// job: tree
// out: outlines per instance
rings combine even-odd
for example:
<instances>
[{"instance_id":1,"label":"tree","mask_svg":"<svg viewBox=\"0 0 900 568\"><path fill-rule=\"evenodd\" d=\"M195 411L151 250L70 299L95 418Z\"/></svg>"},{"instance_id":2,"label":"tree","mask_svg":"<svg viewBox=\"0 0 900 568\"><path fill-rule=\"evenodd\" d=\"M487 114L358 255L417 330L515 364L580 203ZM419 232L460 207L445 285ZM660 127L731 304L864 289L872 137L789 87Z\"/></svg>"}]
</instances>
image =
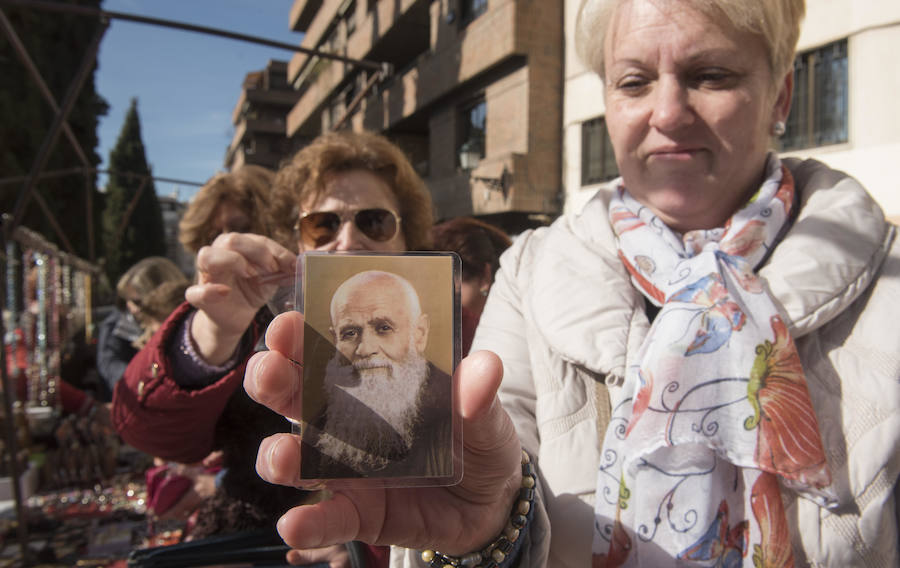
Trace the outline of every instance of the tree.
<instances>
[{"instance_id":1,"label":"tree","mask_svg":"<svg viewBox=\"0 0 900 568\"><path fill-rule=\"evenodd\" d=\"M134 263L148 256L165 255L165 245L163 219L145 152L137 106L137 99L133 97L116 143L110 153L110 172L106 190L106 204L103 213L103 239L105 247L106 271L111 283L115 282Z\"/></svg>"},{"instance_id":2,"label":"tree","mask_svg":"<svg viewBox=\"0 0 900 568\"><path fill-rule=\"evenodd\" d=\"M0 178L20 178L30 173L37 153L56 116L4 33L0 33L0 172ZM25 6L3 6L4 12L57 102L61 104L75 75L81 64L87 47L100 25L96 18L67 14L45 12ZM97 193L95 176L91 173L87 180L81 173L38 181L34 188L43 197L78 256L89 258L89 231L97 235L101 196ZM99 118L108 112L108 104L95 90L94 71L86 79L69 117L68 122L88 160L90 168L96 168L101 161L96 149L98 144L97 127ZM61 171L84 166L64 134L60 134L43 172ZM47 217L32 198L21 220L22 225L38 232L65 250ZM0 211L12 213L19 197L22 181L0 184ZM85 225L87 191L92 192L94 227ZM82 0L80 5L98 8L101 0Z\"/></svg>"}]
</instances>

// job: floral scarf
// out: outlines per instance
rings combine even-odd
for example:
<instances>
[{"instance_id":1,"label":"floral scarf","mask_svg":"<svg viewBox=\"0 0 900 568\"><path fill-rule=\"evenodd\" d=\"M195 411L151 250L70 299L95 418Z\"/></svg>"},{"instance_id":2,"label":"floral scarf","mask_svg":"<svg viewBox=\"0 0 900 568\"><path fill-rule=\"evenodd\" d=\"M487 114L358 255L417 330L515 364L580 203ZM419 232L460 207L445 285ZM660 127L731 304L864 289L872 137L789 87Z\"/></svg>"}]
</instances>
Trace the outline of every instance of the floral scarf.
<instances>
[{"instance_id":1,"label":"floral scarf","mask_svg":"<svg viewBox=\"0 0 900 568\"><path fill-rule=\"evenodd\" d=\"M606 433L597 481L593 553L595 566L657 566L698 564L704 566L792 566L791 540L781 498L782 487L828 507L837 503L798 352L764 282L754 274L789 222L794 192L793 179L774 154L769 155L765 182L751 200L721 228L677 234L633 198L621 183L610 205L610 219L618 239L619 255L637 287L660 308L634 364L626 371L623 402L615 408Z\"/></svg>"}]
</instances>

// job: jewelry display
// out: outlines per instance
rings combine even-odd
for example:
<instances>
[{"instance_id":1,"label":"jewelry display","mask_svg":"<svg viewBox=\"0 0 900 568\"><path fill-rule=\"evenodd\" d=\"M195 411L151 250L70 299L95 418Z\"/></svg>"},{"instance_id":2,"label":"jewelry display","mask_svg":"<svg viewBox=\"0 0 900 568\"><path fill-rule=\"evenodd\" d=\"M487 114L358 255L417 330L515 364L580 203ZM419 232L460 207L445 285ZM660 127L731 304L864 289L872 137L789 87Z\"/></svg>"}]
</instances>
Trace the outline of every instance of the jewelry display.
<instances>
[{"instance_id":1,"label":"jewelry display","mask_svg":"<svg viewBox=\"0 0 900 568\"><path fill-rule=\"evenodd\" d=\"M16 269L19 263L17 259L16 243L10 240L6 244L6 304L6 310L3 314L5 335L4 342L8 353L15 355L18 351L19 340L15 331L17 327L18 317L18 306L16 290L16 283L18 279ZM18 365L12 364L10 366L12 373L11 379L17 380L21 371Z\"/></svg>"},{"instance_id":2,"label":"jewelry display","mask_svg":"<svg viewBox=\"0 0 900 568\"><path fill-rule=\"evenodd\" d=\"M38 391L37 376L38 365L36 359L35 337L36 315L36 280L30 275L36 275L36 270L34 262L36 253L31 248L26 248L22 255L22 310L20 316L20 324L25 350L24 366L26 378L26 387L25 400L26 404L37 400Z\"/></svg>"},{"instance_id":3,"label":"jewelry display","mask_svg":"<svg viewBox=\"0 0 900 568\"><path fill-rule=\"evenodd\" d=\"M18 533L24 533L33 552L47 561L59 561L59 565L81 565L85 552L104 549L102 539L111 534L130 534L134 526L145 532L146 491L142 473L149 464L149 457L120 452L120 440L110 426L94 414L61 416L59 391L64 349L74 337L72 332L85 326L85 340L90 346L91 277L99 268L74 256L61 252L38 233L16 226L0 251L4 266L3 344L8 358L4 372L10 380L4 392L11 396L5 412L0 407L0 421L9 420L14 425L7 435L14 439L0 439L0 451L18 448L17 456L6 455L0 467L0 474L10 477L18 475L19 487L29 487L9 495L27 510L28 527L4 517L0 518L0 548ZM4 553L0 566L31 565L32 559ZM123 460L136 462L123 475ZM108 566L101 558L90 566Z\"/></svg>"},{"instance_id":4,"label":"jewelry display","mask_svg":"<svg viewBox=\"0 0 900 568\"><path fill-rule=\"evenodd\" d=\"M48 314L49 306L47 289L48 279L48 260L46 255L38 253L35 259L35 264L37 271L36 294L37 307L36 330L36 351L35 356L38 366L38 383L36 389L36 398L32 400L39 406L47 407L47 392L50 373L48 347L49 332L48 327Z\"/></svg>"},{"instance_id":5,"label":"jewelry display","mask_svg":"<svg viewBox=\"0 0 900 568\"><path fill-rule=\"evenodd\" d=\"M48 305L47 310L47 346L48 361L47 378L39 404L44 407L55 407L57 402L57 385L59 380L61 361L61 325L60 310L61 288L59 264L56 256L46 255L45 260L47 267L47 286L45 290Z\"/></svg>"}]
</instances>

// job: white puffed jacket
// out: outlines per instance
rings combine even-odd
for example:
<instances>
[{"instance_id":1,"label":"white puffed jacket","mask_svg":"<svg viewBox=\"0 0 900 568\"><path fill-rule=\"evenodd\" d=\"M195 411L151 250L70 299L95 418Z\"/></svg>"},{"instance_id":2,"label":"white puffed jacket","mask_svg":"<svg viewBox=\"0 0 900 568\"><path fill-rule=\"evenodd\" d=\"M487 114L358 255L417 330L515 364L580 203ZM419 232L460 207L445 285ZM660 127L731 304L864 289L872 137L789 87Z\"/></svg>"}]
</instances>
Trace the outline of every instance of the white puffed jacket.
<instances>
[{"instance_id":1,"label":"white puffed jacket","mask_svg":"<svg viewBox=\"0 0 900 568\"><path fill-rule=\"evenodd\" d=\"M799 194L801 209L795 222L759 272L765 280L800 351L840 504L838 511L824 510L809 501L784 492L797 565L847 567L858 566L892 568L899 565L897 482L900 469L900 249L895 240L896 227L886 222L882 210L853 178L815 161L786 160ZM598 434L598 418L604 425L610 412L605 394L614 404L620 400L622 380L649 328L643 296L633 287L620 261L606 211L612 191L603 188L579 213L562 217L551 226L523 234L504 255L472 348L496 351L505 365L500 397L515 423L524 447L537 459L541 489L538 508L519 560L522 567L586 567L590 562L594 493L602 439ZM392 566L421 564L416 551L392 550Z\"/></svg>"}]
</instances>

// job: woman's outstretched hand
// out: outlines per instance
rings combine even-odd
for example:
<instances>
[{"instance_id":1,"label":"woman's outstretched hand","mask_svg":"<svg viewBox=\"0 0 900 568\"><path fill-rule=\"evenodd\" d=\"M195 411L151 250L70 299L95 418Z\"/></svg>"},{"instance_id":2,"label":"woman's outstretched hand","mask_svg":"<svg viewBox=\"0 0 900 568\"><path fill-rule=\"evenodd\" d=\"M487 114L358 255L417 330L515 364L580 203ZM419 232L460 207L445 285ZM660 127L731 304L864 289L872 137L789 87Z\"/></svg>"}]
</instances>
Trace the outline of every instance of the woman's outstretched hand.
<instances>
[{"instance_id":1,"label":"woman's outstretched hand","mask_svg":"<svg viewBox=\"0 0 900 568\"><path fill-rule=\"evenodd\" d=\"M315 504L298 506L288 511L278 522L279 533L288 545L296 549L314 549L356 540L378 545L395 545L417 549L435 549L455 556L481 549L497 536L505 526L521 483L521 446L512 423L495 395L502 377L502 365L498 357L489 351L473 353L462 361L455 372L459 387L459 410L462 418L464 474L459 485L447 487L370 489L343 488L334 490L330 498ZM245 389L252 398L286 417L299 420L301 373L303 358L303 316L295 311L278 315L267 330L266 343L270 351L256 353L248 364L244 382ZM257 460L257 472L269 482L292 486L298 485L301 455L299 436L285 433L266 438L260 445Z\"/></svg>"},{"instance_id":2,"label":"woman's outstretched hand","mask_svg":"<svg viewBox=\"0 0 900 568\"><path fill-rule=\"evenodd\" d=\"M199 310L192 323L191 333L201 355L211 364L220 364L229 358L255 315L277 288L277 283L266 277L281 273L293 278L296 262L296 255L270 239L259 235L240 233L225 233L218 236L211 245L202 247L198 253L196 265L198 281L186 290L186 299Z\"/></svg>"}]
</instances>

